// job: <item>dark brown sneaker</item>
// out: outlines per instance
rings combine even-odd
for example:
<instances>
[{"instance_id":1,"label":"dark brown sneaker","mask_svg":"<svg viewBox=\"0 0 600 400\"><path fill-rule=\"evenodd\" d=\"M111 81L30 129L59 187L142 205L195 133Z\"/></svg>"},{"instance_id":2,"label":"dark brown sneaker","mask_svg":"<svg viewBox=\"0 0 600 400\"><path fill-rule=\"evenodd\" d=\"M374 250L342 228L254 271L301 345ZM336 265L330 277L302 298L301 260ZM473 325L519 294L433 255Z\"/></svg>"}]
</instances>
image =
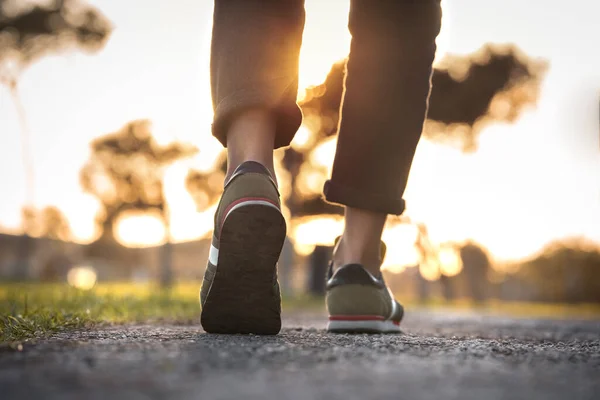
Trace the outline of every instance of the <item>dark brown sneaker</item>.
<instances>
[{"instance_id":1,"label":"dark brown sneaker","mask_svg":"<svg viewBox=\"0 0 600 400\"><path fill-rule=\"evenodd\" d=\"M346 333L400 333L400 323L404 314L404 309L394 298L386 284L381 273L376 277L359 264L348 264L333 271L333 263L329 264L326 288L326 302L329 318L327 330L331 332ZM385 246L382 242L382 260L385 255Z\"/></svg>"},{"instance_id":2,"label":"dark brown sneaker","mask_svg":"<svg viewBox=\"0 0 600 400\"><path fill-rule=\"evenodd\" d=\"M280 202L277 187L267 169L257 162L246 162L241 165L227 182L215 216L215 225L209 259L200 294L200 300L202 308L201 323L205 331L211 333L231 333L277 334L281 328L281 299L277 275L277 263L286 235L286 224L280 209Z\"/></svg>"}]
</instances>

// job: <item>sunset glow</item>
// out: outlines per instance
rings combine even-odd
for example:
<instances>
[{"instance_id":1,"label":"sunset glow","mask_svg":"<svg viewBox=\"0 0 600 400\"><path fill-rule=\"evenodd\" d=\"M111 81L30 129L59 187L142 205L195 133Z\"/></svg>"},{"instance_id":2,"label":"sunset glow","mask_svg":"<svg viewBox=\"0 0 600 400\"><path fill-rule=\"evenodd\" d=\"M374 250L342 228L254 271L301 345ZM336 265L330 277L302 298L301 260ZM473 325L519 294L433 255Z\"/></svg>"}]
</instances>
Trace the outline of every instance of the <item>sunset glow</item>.
<instances>
[{"instance_id":1,"label":"sunset glow","mask_svg":"<svg viewBox=\"0 0 600 400\"><path fill-rule=\"evenodd\" d=\"M152 245L157 245L163 243L165 238L165 229L158 215L136 214L132 213L123 217L117 226L116 238L129 246L136 247Z\"/></svg>"},{"instance_id":2,"label":"sunset glow","mask_svg":"<svg viewBox=\"0 0 600 400\"><path fill-rule=\"evenodd\" d=\"M597 112L600 89L600 57L581 44L562 43L550 27L533 35L527 25L511 19L517 11L526 16L532 6L514 0L496 15L474 0L443 1L444 17L436 63L447 53L469 54L486 42L513 42L531 56L547 59L551 65L546 75L537 107L526 110L513 124L492 124L481 133L476 151L467 154L452 146L424 139L419 144L406 194L407 214L413 221L426 224L435 245L472 239L488 248L496 261L527 258L552 240L576 236L600 243L600 165ZM24 71L18 86L31 124L37 206L56 205L66 214L78 242L89 242L98 236L94 218L99 209L98 201L81 191L78 174L89 155L89 141L137 118L151 118L158 141L182 140L198 146L198 156L167 168L165 182L173 241L188 241L211 234L215 206L199 213L183 182L189 168L210 170L223 148L209 133L212 116L208 64L212 2L200 2L192 16L175 7L164 7L158 1L136 2L92 1L117 27L104 49L95 55L71 54L44 58ZM347 28L348 1L306 0L307 18L300 64L300 99L307 87L322 83L333 63L347 56L351 41ZM0 221L1 231L14 232L20 229L20 210L26 198L17 117L7 89L0 86L0 163L3 197ZM328 216L290 221L288 229L299 253L307 255L318 244L331 244L343 228L342 218ZM129 246L157 245L165 241L165 228L155 215L124 215L116 230L119 241ZM384 236L389 248L384 267L397 272L420 261L414 246L416 231L391 219ZM337 139L332 138L318 147L308 158L321 172L301 173L300 188L304 194L318 194L331 169ZM440 272L452 277L463 268L455 251L441 246L438 265L421 264L420 269L426 279L438 279ZM310 136L307 126L301 128L292 146L304 149ZM492 105L496 114L504 112L501 99ZM172 21L178 21L181 31L171 27ZM590 34L573 28L575 35ZM556 12L536 9L536 13ZM585 26L597 26L596 20Z\"/></svg>"},{"instance_id":3,"label":"sunset glow","mask_svg":"<svg viewBox=\"0 0 600 400\"><path fill-rule=\"evenodd\" d=\"M67 277L67 281L69 285L78 289L83 290L88 290L92 289L95 285L97 280L97 274L94 268L87 266L76 266L69 270Z\"/></svg>"}]
</instances>

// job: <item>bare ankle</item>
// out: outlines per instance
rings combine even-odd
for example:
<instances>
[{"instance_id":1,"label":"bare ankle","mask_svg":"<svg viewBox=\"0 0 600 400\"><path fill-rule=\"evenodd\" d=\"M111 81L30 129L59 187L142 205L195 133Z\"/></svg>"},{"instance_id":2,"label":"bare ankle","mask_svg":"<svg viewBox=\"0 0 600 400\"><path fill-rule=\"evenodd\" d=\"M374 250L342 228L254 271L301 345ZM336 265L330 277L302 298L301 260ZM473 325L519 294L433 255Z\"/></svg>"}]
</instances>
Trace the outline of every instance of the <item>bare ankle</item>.
<instances>
[{"instance_id":1,"label":"bare ankle","mask_svg":"<svg viewBox=\"0 0 600 400\"><path fill-rule=\"evenodd\" d=\"M337 267L347 264L356 263L363 265L368 271L374 274L378 274L382 263L381 244L381 238L387 217L387 215L370 211L347 207L345 214L345 226L343 235L333 257L334 266Z\"/></svg>"},{"instance_id":2,"label":"bare ankle","mask_svg":"<svg viewBox=\"0 0 600 400\"><path fill-rule=\"evenodd\" d=\"M273 159L267 160L269 159L256 159L256 157L247 157L246 159L233 161L228 160L227 172L225 178L226 183L233 174L239 165L247 161L254 161L259 163L265 167L268 170L276 184L277 184L277 180L274 168L274 163Z\"/></svg>"},{"instance_id":3,"label":"bare ankle","mask_svg":"<svg viewBox=\"0 0 600 400\"><path fill-rule=\"evenodd\" d=\"M228 168L226 177L229 178L240 164L247 161L254 161L258 162L267 168L275 180L273 152L276 130L276 124L274 115L268 109L248 109L238 115L233 121L227 134Z\"/></svg>"},{"instance_id":4,"label":"bare ankle","mask_svg":"<svg viewBox=\"0 0 600 400\"><path fill-rule=\"evenodd\" d=\"M381 263L379 242L376 246L355 247L342 237L333 255L333 260L334 268L338 268L344 265L351 264L359 264L361 265L370 272L375 275L379 272Z\"/></svg>"}]
</instances>

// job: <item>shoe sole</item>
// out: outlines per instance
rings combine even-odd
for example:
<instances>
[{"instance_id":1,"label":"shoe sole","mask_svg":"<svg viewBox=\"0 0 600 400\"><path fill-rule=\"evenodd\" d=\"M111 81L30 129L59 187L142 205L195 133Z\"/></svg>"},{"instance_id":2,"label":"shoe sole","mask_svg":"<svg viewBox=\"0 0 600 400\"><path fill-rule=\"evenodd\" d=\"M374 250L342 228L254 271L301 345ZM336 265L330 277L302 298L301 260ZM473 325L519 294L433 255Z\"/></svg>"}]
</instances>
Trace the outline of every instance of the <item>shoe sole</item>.
<instances>
[{"instance_id":1,"label":"shoe sole","mask_svg":"<svg viewBox=\"0 0 600 400\"><path fill-rule=\"evenodd\" d=\"M338 333L399 333L401 332L399 324L389 320L360 320L352 319L348 320L338 319L330 320L327 327L327 332Z\"/></svg>"},{"instance_id":2,"label":"shoe sole","mask_svg":"<svg viewBox=\"0 0 600 400\"><path fill-rule=\"evenodd\" d=\"M205 331L210 333L243 334L260 334L271 335L279 333L281 326L281 298L275 293L274 280L278 261L286 235L286 223L280 211L273 206L252 204L237 208L228 214L222 226L219 243L219 255L216 273L201 313L201 323Z\"/></svg>"}]
</instances>

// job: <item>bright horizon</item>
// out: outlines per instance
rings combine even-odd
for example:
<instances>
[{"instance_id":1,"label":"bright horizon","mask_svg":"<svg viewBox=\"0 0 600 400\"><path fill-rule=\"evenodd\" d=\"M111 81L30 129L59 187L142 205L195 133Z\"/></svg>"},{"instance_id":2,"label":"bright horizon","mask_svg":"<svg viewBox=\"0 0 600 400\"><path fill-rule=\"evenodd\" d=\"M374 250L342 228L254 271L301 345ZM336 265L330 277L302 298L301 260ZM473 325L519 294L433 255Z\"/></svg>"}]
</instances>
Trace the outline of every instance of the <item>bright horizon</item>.
<instances>
[{"instance_id":1,"label":"bright horizon","mask_svg":"<svg viewBox=\"0 0 600 400\"><path fill-rule=\"evenodd\" d=\"M477 151L467 155L452 147L422 139L418 148L406 194L410 218L427 224L432 239L437 243L473 239L487 247L496 259L518 259L535 253L550 241L577 236L600 244L600 149L597 112L600 95L600 53L591 51L590 38L600 38L597 16L600 6L584 0L572 0L569 16L559 4L544 3L543 7L515 0L505 1L501 9L486 8L485 2L473 0L443 1L444 17L438 59L446 53L469 54L487 43L514 43L529 56L549 61L537 108L526 109L515 124L494 124L481 132ZM94 218L99 203L79 187L79 171L89 156L89 143L93 138L115 131L133 119L150 118L154 134L162 142L177 140L193 143L201 149L197 157L177 164L167 170L165 188L172 215L172 229L175 241L193 240L211 231L213 209L199 214L183 183L188 168L209 168L221 147L210 135L211 109L208 70L212 1L179 0L180 7L168 7L158 0L106 1L94 0L94 4L113 22L115 29L105 48L93 56L75 52L41 59L22 74L19 88L30 125L35 175L35 206L56 205L67 217L78 242L94 239ZM347 27L348 0L306 0L307 18L301 60L301 88L322 83L332 64L348 55L350 39ZM8 89L0 86L0 171L0 187L4 188L0 211L0 232L18 232L25 191L18 120ZM126 244L150 244L162 241L161 225L148 216L126 220L118 229L121 237ZM300 243L330 242L341 229L341 222L321 219L296 229L295 236ZM412 256L409 248L399 246L390 263ZM404 235L395 227L385 233L388 240ZM555 22L560 19L562 28L557 30ZM332 152L324 149L325 159Z\"/></svg>"}]
</instances>

